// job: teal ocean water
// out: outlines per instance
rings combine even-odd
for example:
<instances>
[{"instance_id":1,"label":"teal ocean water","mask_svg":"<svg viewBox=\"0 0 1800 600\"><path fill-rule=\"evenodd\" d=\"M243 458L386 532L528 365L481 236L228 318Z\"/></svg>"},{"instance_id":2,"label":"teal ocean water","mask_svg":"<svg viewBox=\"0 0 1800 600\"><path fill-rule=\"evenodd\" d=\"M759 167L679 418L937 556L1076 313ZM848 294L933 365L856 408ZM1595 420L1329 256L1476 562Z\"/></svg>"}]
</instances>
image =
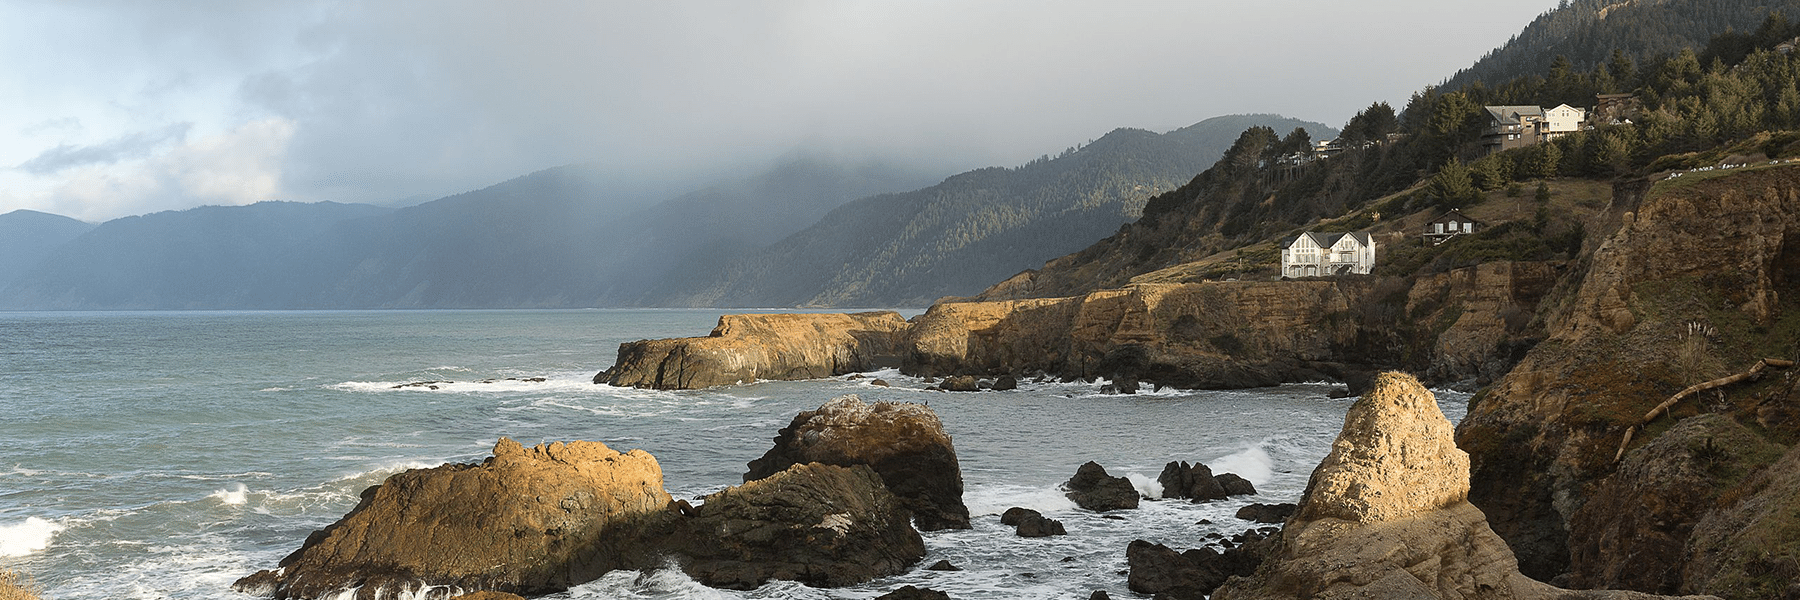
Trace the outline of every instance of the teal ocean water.
<instances>
[{"instance_id":1,"label":"teal ocean water","mask_svg":"<svg viewBox=\"0 0 1800 600\"><path fill-rule=\"evenodd\" d=\"M1294 501L1338 430L1349 401L1327 399L1327 384L1303 384L1236 392L1157 392L1129 396L1102 394L1099 384L1032 383L1016 391L952 394L922 391L926 384L893 372L880 373L896 387L871 387L867 379L756 383L702 391L658 392L593 385L590 377L611 364L621 341L705 334L720 310L580 310L576 311L420 311L0 313L0 567L28 572L53 599L249 598L228 589L231 581L275 563L354 506L360 491L403 469L483 459L501 435L523 442L598 440L620 450L643 448L659 458L671 494L688 498L732 486L794 414L849 392L874 400L929 403L954 437L976 526L973 530L927 533L928 563L947 558L963 572L919 571L847 589L817 589L777 582L749 592L708 590L673 570L615 573L555 598L869 598L909 583L946 591L956 598L1086 598L1096 588L1126 598L1125 547L1136 538L1188 549L1253 526L1231 517L1244 503ZM1195 459L1254 481L1260 496L1206 504L1153 500L1117 519L1079 511L1056 488L1088 459L1135 480L1147 494L1166 461ZM1018 539L996 516L1013 505L1034 508L1066 523L1068 537ZM1461 419L1467 396L1439 390L1440 404L1453 421Z\"/></svg>"}]
</instances>

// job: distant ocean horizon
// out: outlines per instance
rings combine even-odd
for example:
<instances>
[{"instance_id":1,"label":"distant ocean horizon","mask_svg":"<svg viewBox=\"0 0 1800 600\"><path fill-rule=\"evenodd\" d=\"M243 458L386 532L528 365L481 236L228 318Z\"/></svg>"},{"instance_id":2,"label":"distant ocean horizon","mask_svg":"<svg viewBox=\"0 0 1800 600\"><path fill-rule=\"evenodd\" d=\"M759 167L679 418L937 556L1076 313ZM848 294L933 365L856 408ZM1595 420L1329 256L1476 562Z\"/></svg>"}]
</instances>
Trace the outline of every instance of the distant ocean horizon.
<instances>
[{"instance_id":1,"label":"distant ocean horizon","mask_svg":"<svg viewBox=\"0 0 1800 600\"><path fill-rule=\"evenodd\" d=\"M0 566L34 576L49 598L250 598L229 589L235 579L270 567L354 506L361 490L405 469L482 460L502 435L526 444L573 440L601 441L621 451L639 447L657 456L670 494L686 499L734 485L796 413L852 392L867 400L927 403L955 439L975 529L925 533L928 556L920 566L947 559L962 572L916 571L851 588L817 589L779 581L748 592L706 589L674 569L615 573L552 598L870 598L907 584L930 587L959 598L1086 598L1096 589L1127 598L1124 547L1135 538L1190 549L1255 526L1232 516L1248 503L1294 502L1338 431L1350 400L1328 399L1324 382L1239 391L1161 391L1131 395L1103 394L1102 383L1025 382L1015 391L954 394L923 391L926 383L891 370L877 373L894 387L871 386L869 377L745 384L697 391L654 391L594 385L592 375L612 364L619 343L638 339L706 335L722 313L842 311L722 309L397 310L0 312ZM1199 461L1253 481L1260 495L1204 504L1158 499L1112 519L1077 509L1056 488L1090 459L1156 497L1155 477L1169 460ZM999 525L997 514L1014 505L1037 509L1067 524L1068 536L1028 540ZM1453 423L1461 419L1468 395L1439 390L1439 403Z\"/></svg>"}]
</instances>

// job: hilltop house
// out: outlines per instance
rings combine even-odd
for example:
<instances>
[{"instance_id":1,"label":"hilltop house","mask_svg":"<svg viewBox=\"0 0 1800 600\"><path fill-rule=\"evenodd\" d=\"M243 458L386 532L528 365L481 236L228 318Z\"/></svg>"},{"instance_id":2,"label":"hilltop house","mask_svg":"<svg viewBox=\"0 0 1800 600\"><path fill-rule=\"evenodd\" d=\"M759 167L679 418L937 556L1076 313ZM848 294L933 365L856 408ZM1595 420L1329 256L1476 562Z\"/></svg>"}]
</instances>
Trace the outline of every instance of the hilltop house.
<instances>
[{"instance_id":1,"label":"hilltop house","mask_svg":"<svg viewBox=\"0 0 1800 600\"><path fill-rule=\"evenodd\" d=\"M1472 234L1482 228L1484 224L1463 214L1458 210L1453 209L1442 216L1427 223L1423 235L1426 241L1433 245L1438 245L1451 238L1460 235Z\"/></svg>"},{"instance_id":2,"label":"hilltop house","mask_svg":"<svg viewBox=\"0 0 1800 600\"><path fill-rule=\"evenodd\" d=\"M1547 110L1537 106L1484 106L1489 118L1487 127L1483 132L1481 142L1487 154L1532 145L1581 130L1588 111L1563 104Z\"/></svg>"},{"instance_id":3,"label":"hilltop house","mask_svg":"<svg viewBox=\"0 0 1800 600\"><path fill-rule=\"evenodd\" d=\"M1302 277L1347 274L1369 274L1374 266L1376 244L1373 237L1366 232L1348 233L1322 233L1308 232L1282 241L1282 277Z\"/></svg>"}]
</instances>

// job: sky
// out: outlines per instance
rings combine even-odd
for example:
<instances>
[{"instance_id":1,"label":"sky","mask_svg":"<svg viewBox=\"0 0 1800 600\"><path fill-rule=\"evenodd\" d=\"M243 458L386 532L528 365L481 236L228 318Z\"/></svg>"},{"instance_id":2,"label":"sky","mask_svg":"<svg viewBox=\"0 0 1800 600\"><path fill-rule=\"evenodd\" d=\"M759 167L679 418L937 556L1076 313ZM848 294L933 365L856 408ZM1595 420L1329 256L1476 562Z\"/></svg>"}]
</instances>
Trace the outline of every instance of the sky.
<instances>
[{"instance_id":1,"label":"sky","mask_svg":"<svg viewBox=\"0 0 1800 600\"><path fill-rule=\"evenodd\" d=\"M1401 108L1412 93L1447 77L1503 43L1558 0L1495 3L1460 0L1268 0L1236 1L890 0L448 1L285 2L0 0L0 213L29 208L95 222L150 212L271 200L394 203L456 194L557 165L587 162L625 184L682 186L715 174L756 169L800 150L848 153L957 169L1020 164L1125 127L1167 131L1223 114L1276 113L1338 126L1375 100Z\"/></svg>"}]
</instances>

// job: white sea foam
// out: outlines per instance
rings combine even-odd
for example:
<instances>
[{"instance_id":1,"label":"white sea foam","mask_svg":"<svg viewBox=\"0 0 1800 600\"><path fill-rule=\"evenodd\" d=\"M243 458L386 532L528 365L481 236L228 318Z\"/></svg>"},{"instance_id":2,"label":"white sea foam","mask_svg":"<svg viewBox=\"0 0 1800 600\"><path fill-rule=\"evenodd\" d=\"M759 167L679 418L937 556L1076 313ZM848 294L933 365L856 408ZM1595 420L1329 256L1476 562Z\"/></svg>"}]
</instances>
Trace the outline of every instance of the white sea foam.
<instances>
[{"instance_id":1,"label":"white sea foam","mask_svg":"<svg viewBox=\"0 0 1800 600\"><path fill-rule=\"evenodd\" d=\"M724 591L706 587L685 574L673 563L651 571L613 571L592 582L571 588L568 593L573 599L626 599L649 598L675 598L705 600L720 600L743 597Z\"/></svg>"},{"instance_id":2,"label":"white sea foam","mask_svg":"<svg viewBox=\"0 0 1800 600\"><path fill-rule=\"evenodd\" d=\"M1078 506L1067 498L1064 491L1053 488L1033 488L1018 486L995 485L972 488L965 493L964 500L972 515L997 515L1012 507L1023 507L1046 513L1075 510Z\"/></svg>"},{"instance_id":3,"label":"white sea foam","mask_svg":"<svg viewBox=\"0 0 1800 600\"><path fill-rule=\"evenodd\" d=\"M27 517L24 521L14 525L0 525L0 557L22 556L46 549L51 543L56 534L67 527L64 525L37 517Z\"/></svg>"},{"instance_id":4,"label":"white sea foam","mask_svg":"<svg viewBox=\"0 0 1800 600\"><path fill-rule=\"evenodd\" d=\"M235 483L225 488L215 491L207 497L216 499L222 504L230 506L240 506L246 504L248 497L248 490L247 486L241 483Z\"/></svg>"},{"instance_id":5,"label":"white sea foam","mask_svg":"<svg viewBox=\"0 0 1800 600\"><path fill-rule=\"evenodd\" d=\"M1214 473L1233 473L1259 486L1265 485L1273 476L1273 460L1262 448L1260 443L1215 460L1209 465Z\"/></svg>"},{"instance_id":6,"label":"white sea foam","mask_svg":"<svg viewBox=\"0 0 1800 600\"><path fill-rule=\"evenodd\" d=\"M1142 497L1149 498L1161 498L1163 491L1163 485L1155 479L1139 473L1131 472L1127 472L1125 476Z\"/></svg>"}]
</instances>

